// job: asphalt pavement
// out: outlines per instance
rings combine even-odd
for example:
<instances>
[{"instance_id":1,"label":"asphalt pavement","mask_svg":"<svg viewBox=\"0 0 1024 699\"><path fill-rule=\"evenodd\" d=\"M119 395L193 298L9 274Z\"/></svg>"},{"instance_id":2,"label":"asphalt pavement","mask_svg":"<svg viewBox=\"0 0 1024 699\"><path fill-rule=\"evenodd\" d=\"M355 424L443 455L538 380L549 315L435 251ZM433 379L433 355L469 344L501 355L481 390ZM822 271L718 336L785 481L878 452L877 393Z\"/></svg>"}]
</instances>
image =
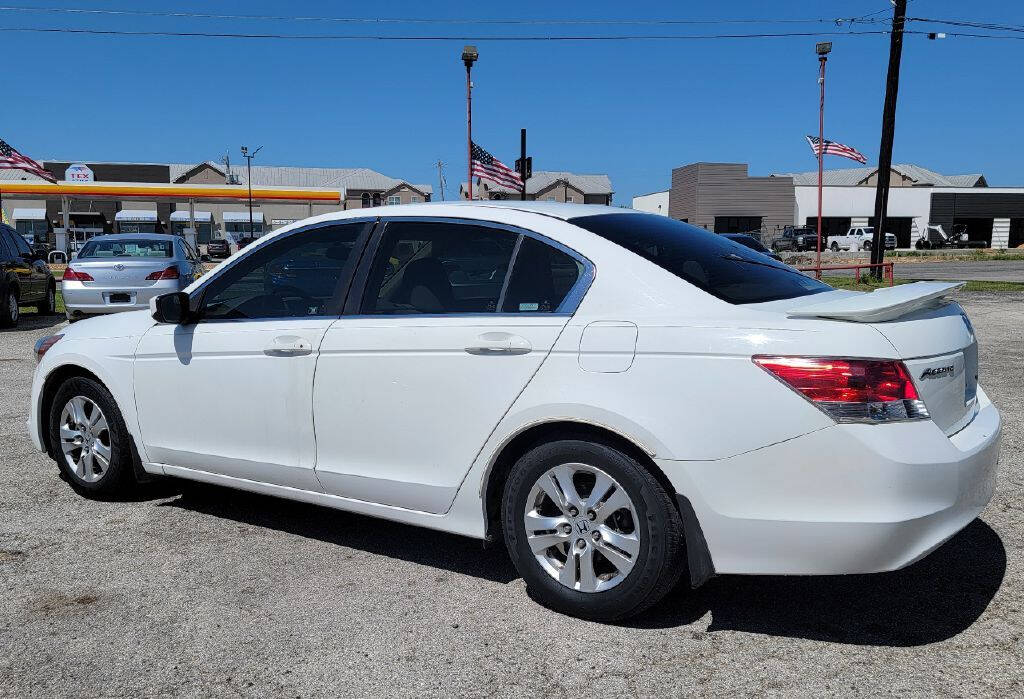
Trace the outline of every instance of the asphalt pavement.
<instances>
[{"instance_id":1,"label":"asphalt pavement","mask_svg":"<svg viewBox=\"0 0 1024 699\"><path fill-rule=\"evenodd\" d=\"M835 577L722 576L694 592L682 588L646 614L621 626L591 623L556 614L532 602L501 547L484 550L473 540L282 500L196 484L162 482L131 502L96 502L78 497L59 477L54 464L32 449L24 427L32 370L31 343L60 324L24 316L21 330L0 332L0 470L0 697L259 696L539 696L768 695L1024 696L1024 434L1024 302L1024 294L961 294L981 341L981 382L1002 411L1005 435L996 497L978 520L921 562L896 573Z\"/></svg>"}]
</instances>

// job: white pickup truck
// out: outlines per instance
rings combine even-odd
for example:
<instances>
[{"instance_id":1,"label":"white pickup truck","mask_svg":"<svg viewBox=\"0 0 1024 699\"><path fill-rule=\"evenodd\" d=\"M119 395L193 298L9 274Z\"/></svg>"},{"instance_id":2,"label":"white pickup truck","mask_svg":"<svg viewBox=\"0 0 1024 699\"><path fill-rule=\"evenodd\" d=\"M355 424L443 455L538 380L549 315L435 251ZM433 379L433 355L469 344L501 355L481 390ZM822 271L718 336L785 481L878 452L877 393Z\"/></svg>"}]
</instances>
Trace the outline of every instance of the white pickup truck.
<instances>
[{"instance_id":1,"label":"white pickup truck","mask_svg":"<svg viewBox=\"0 0 1024 699\"><path fill-rule=\"evenodd\" d=\"M841 250L858 251L867 251L871 249L874 233L874 227L852 227L844 234L829 236L827 240L827 247L835 253ZM891 233L885 233L885 249L895 249L897 242L896 236Z\"/></svg>"}]
</instances>

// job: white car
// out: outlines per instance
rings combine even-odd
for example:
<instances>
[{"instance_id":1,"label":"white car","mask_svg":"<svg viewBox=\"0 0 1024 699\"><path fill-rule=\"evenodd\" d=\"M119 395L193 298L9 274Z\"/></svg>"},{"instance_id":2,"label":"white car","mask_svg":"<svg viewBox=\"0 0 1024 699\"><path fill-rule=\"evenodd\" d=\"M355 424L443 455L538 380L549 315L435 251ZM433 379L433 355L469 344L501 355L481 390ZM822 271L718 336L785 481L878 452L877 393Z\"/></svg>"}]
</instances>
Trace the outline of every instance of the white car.
<instances>
[{"instance_id":1,"label":"white car","mask_svg":"<svg viewBox=\"0 0 1024 699\"><path fill-rule=\"evenodd\" d=\"M958 285L926 282L862 293L835 290L727 239L669 218L595 205L474 201L361 209L311 218L265 236L184 291L154 299L152 310L88 319L40 341L28 427L36 446L53 457L71 485L84 496L109 496L145 476L175 476L279 496L490 540L502 540L536 600L567 613L604 621L634 615L654 603L684 575L694 587L715 574L839 574L894 570L922 558L978 516L993 492L1000 434L1000 416L977 382L978 346L964 311L946 296Z\"/></svg>"},{"instance_id":2,"label":"white car","mask_svg":"<svg viewBox=\"0 0 1024 699\"><path fill-rule=\"evenodd\" d=\"M873 243L874 227L853 227L843 234L828 236L828 248L834 252L842 250L857 251L870 251ZM885 249L896 249L897 239L893 233L885 233Z\"/></svg>"}]
</instances>

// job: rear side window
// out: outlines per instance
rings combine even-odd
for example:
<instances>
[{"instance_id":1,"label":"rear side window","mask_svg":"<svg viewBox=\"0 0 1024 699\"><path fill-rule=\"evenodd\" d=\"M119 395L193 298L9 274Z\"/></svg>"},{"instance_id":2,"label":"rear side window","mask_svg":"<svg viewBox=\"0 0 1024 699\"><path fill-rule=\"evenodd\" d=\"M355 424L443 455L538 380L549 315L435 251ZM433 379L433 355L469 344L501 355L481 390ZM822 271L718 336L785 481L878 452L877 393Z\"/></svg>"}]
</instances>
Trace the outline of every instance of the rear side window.
<instances>
[{"instance_id":1,"label":"rear side window","mask_svg":"<svg viewBox=\"0 0 1024 699\"><path fill-rule=\"evenodd\" d=\"M518 235L504 230L474 225L438 222L396 221L388 223L371 270L361 310L362 314L433 314L488 313L496 311Z\"/></svg>"},{"instance_id":2,"label":"rear side window","mask_svg":"<svg viewBox=\"0 0 1024 699\"><path fill-rule=\"evenodd\" d=\"M623 247L710 294L731 304L758 303L831 291L832 287L804 275L792 268L750 250L736 243L692 225L661 216L645 214L603 214L570 219L569 222Z\"/></svg>"},{"instance_id":3,"label":"rear side window","mask_svg":"<svg viewBox=\"0 0 1024 699\"><path fill-rule=\"evenodd\" d=\"M533 238L524 237L515 260L508 287L505 293L501 311L507 313L555 312L583 273L583 264L564 252Z\"/></svg>"},{"instance_id":4,"label":"rear side window","mask_svg":"<svg viewBox=\"0 0 1024 699\"><path fill-rule=\"evenodd\" d=\"M117 239L100 241L94 240L87 242L78 253L78 259L91 258L137 257L146 258L171 258L173 253L172 241L168 240L146 239Z\"/></svg>"}]
</instances>

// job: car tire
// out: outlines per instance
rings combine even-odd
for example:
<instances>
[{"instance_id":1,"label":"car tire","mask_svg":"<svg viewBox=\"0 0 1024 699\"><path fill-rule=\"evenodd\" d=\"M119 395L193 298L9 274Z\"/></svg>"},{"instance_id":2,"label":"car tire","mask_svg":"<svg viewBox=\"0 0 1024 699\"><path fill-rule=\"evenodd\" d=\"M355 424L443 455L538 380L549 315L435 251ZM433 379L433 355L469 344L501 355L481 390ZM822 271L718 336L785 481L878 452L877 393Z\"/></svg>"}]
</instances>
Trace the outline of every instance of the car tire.
<instances>
[{"instance_id":1,"label":"car tire","mask_svg":"<svg viewBox=\"0 0 1024 699\"><path fill-rule=\"evenodd\" d=\"M502 503L502 524L507 549L531 596L541 604L568 615L599 621L614 621L639 614L660 600L676 583L686 569L683 527L680 513L664 487L644 466L622 451L598 442L568 439L539 445L520 458L513 466L505 485ZM578 510L573 516L573 496L560 505L547 494L553 483L566 482L564 477L551 482L552 473L568 473ZM541 548L552 537L538 534L537 526L545 526L548 520L561 522L552 531L559 542L546 549ZM600 484L607 495L598 503L589 502ZM537 519L543 514L557 513L553 518ZM563 492L556 484L554 492L559 498ZM527 532L527 518L536 523Z\"/></svg>"},{"instance_id":2,"label":"car tire","mask_svg":"<svg viewBox=\"0 0 1024 699\"><path fill-rule=\"evenodd\" d=\"M37 305L37 313L42 316L50 316L56 314L55 284L49 282L46 294L42 300Z\"/></svg>"},{"instance_id":3,"label":"car tire","mask_svg":"<svg viewBox=\"0 0 1024 699\"><path fill-rule=\"evenodd\" d=\"M51 406L48 425L52 451L62 474L76 492L86 497L104 499L128 493L135 485L133 443L114 398L103 385L92 379L84 377L72 377L64 382L57 391Z\"/></svg>"},{"instance_id":4,"label":"car tire","mask_svg":"<svg viewBox=\"0 0 1024 699\"><path fill-rule=\"evenodd\" d=\"M17 291L8 286L0 300L0 328L13 328L17 326L20 315L19 300Z\"/></svg>"},{"instance_id":5,"label":"car tire","mask_svg":"<svg viewBox=\"0 0 1024 699\"><path fill-rule=\"evenodd\" d=\"M840 249L838 243L834 242L833 242L830 247L831 251L834 252L839 252Z\"/></svg>"}]
</instances>

